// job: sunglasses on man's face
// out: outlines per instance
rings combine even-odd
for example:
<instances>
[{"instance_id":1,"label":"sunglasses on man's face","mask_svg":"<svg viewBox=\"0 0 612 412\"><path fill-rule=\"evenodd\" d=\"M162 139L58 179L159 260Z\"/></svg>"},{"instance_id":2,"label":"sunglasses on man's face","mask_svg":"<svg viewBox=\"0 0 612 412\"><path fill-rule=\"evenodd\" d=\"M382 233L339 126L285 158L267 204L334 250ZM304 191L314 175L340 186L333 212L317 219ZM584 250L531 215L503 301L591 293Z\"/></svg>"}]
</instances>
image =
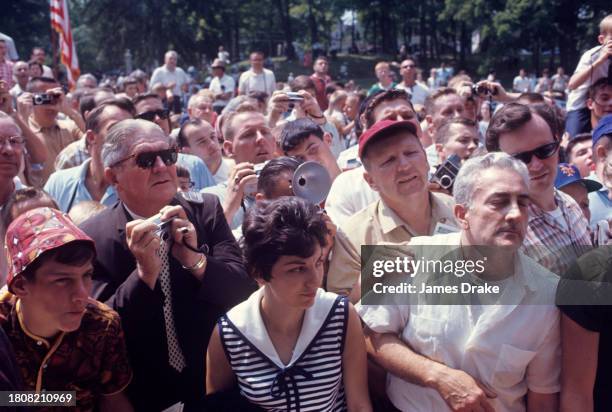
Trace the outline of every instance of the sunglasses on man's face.
<instances>
[{"instance_id":1,"label":"sunglasses on man's face","mask_svg":"<svg viewBox=\"0 0 612 412\"><path fill-rule=\"evenodd\" d=\"M557 150L559 146L559 141L554 142L550 143L540 146L533 150L517 153L511 156L516 159L521 161L527 165L531 162L533 156L535 155L538 159L543 160L549 158L554 155Z\"/></svg>"},{"instance_id":2,"label":"sunglasses on man's face","mask_svg":"<svg viewBox=\"0 0 612 412\"><path fill-rule=\"evenodd\" d=\"M169 110L165 109L161 109L159 110L154 110L141 113L136 115L136 118L145 120L150 121L154 121L156 116L160 118L161 119L167 119L169 116Z\"/></svg>"},{"instance_id":3,"label":"sunglasses on man's face","mask_svg":"<svg viewBox=\"0 0 612 412\"><path fill-rule=\"evenodd\" d=\"M176 148L170 148L163 150L146 152L142 152L137 154L131 155L115 163L113 166L116 166L132 158L135 158L135 162L137 166L143 169L151 169L155 164L158 156L166 166L170 166L176 163L178 158L178 152Z\"/></svg>"}]
</instances>

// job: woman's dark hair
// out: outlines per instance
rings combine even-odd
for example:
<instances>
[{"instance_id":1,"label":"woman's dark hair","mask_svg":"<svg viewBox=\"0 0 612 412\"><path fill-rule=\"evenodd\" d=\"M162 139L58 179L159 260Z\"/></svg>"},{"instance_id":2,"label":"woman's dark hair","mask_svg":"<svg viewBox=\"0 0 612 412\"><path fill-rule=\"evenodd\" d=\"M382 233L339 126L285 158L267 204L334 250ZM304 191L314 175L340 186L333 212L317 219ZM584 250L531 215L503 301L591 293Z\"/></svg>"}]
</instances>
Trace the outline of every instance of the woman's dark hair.
<instances>
[{"instance_id":1,"label":"woman's dark hair","mask_svg":"<svg viewBox=\"0 0 612 412\"><path fill-rule=\"evenodd\" d=\"M242 245L245 264L250 275L268 282L271 278L271 269L281 256L299 256L305 258L312 256L315 252L317 243L322 248L325 244L325 237L328 231L319 208L303 199L295 197L284 197L271 201L261 201L248 211L242 226L243 238Z\"/></svg>"},{"instance_id":2,"label":"woman's dark hair","mask_svg":"<svg viewBox=\"0 0 612 412\"><path fill-rule=\"evenodd\" d=\"M95 250L91 242L83 241L74 241L56 248L48 250L44 252L25 268L21 275L28 281L34 281L36 271L47 262L52 261L66 265L73 266L81 266L89 261L93 261L96 255Z\"/></svg>"},{"instance_id":3,"label":"woman's dark hair","mask_svg":"<svg viewBox=\"0 0 612 412\"><path fill-rule=\"evenodd\" d=\"M60 208L52 197L42 189L34 188L24 188L13 192L3 207L0 217L6 229L15 218L26 211L40 207L49 207L60 210Z\"/></svg>"}]
</instances>

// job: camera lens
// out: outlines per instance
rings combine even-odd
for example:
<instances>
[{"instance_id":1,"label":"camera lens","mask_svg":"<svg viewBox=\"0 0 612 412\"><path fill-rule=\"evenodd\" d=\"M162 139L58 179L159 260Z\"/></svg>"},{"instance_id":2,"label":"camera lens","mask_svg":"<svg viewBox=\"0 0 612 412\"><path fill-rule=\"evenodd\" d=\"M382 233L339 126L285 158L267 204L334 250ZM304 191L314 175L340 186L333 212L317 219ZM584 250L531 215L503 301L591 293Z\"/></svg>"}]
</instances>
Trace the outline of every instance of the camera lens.
<instances>
[{"instance_id":1,"label":"camera lens","mask_svg":"<svg viewBox=\"0 0 612 412\"><path fill-rule=\"evenodd\" d=\"M453 181L451 177L447 175L443 175L445 176L440 177L439 182L440 186L445 189L449 189L452 185Z\"/></svg>"}]
</instances>

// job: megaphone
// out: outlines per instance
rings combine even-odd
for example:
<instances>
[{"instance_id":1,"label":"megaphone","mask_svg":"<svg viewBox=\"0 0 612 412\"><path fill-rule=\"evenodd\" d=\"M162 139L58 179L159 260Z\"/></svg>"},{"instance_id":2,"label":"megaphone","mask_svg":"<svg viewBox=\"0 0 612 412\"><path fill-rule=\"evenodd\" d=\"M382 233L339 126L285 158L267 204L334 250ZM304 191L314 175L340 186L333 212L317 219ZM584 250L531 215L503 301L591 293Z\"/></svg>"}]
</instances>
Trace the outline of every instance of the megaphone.
<instances>
[{"instance_id":1,"label":"megaphone","mask_svg":"<svg viewBox=\"0 0 612 412\"><path fill-rule=\"evenodd\" d=\"M325 200L330 190L332 181L330 176L326 169L320 163L313 161L309 161L301 164L295 171L292 180L292 189L295 195L311 202L317 205Z\"/></svg>"}]
</instances>

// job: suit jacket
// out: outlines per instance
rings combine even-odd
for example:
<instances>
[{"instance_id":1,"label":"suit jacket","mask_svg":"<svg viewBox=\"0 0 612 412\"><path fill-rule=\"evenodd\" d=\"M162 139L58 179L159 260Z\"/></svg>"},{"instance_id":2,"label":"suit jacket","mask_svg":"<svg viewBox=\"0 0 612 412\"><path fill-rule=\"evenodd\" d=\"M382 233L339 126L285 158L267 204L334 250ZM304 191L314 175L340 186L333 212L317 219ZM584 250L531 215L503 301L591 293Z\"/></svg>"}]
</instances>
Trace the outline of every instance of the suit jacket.
<instances>
[{"instance_id":1,"label":"suit jacket","mask_svg":"<svg viewBox=\"0 0 612 412\"><path fill-rule=\"evenodd\" d=\"M135 259L127 247L125 229L126 223L132 219L121 201L82 224L82 229L95 240L97 252L93 280L93 297L106 302L120 314L125 333L128 352L134 372L134 378L128 389L128 394L137 411L159 411L177 402L199 402L205 394L205 356L209 338L217 319L228 310L248 297L255 288L255 283L247 275L243 265L240 250L226 221L218 199L212 195L203 195L203 203L192 203L175 196L170 205L180 205L184 208L188 218L196 228L199 248L207 252L208 263L203 281L198 280L170 255L170 267L173 308L178 341L186 358L187 368L180 374L169 366L167 343L163 311L164 297L158 281L153 291L138 277Z\"/></svg>"}]
</instances>

